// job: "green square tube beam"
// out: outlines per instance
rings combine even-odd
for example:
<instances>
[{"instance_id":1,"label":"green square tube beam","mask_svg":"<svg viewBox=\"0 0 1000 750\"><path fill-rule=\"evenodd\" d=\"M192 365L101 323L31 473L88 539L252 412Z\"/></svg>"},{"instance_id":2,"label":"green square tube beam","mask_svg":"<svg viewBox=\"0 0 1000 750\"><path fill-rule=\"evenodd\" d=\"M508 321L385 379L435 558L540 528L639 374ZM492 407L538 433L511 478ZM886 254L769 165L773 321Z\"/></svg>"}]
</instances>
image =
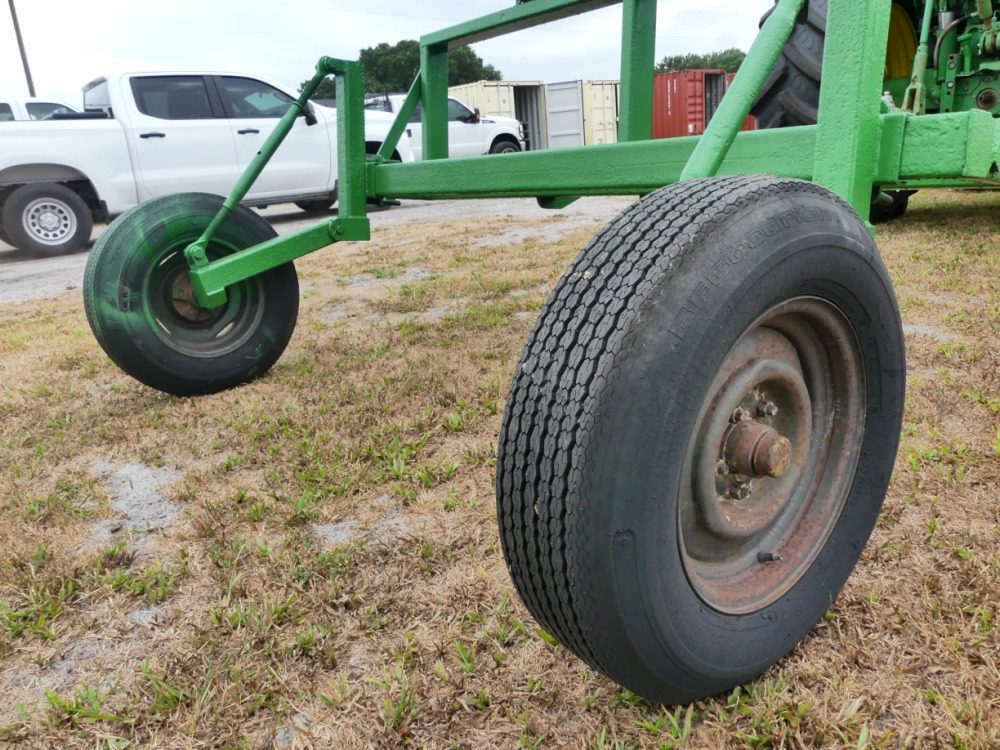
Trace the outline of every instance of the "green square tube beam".
<instances>
[{"instance_id":1,"label":"green square tube beam","mask_svg":"<svg viewBox=\"0 0 1000 750\"><path fill-rule=\"evenodd\" d=\"M532 0L532 1L430 34L421 37L421 46L431 46L445 44L450 49L540 25L605 7L621 3L623 0Z\"/></svg>"},{"instance_id":2,"label":"green square tube beam","mask_svg":"<svg viewBox=\"0 0 1000 750\"><path fill-rule=\"evenodd\" d=\"M655 62L656 0L623 0L623 29L620 79L622 95L619 129L619 140L629 141L648 140L652 137L653 103L653 93Z\"/></svg>"},{"instance_id":3,"label":"green square tube beam","mask_svg":"<svg viewBox=\"0 0 1000 750\"><path fill-rule=\"evenodd\" d=\"M854 2L830 2L827 16L822 85L820 91L815 160L814 180L834 191L852 205L861 216L867 217L870 209L875 167L879 160L880 104L889 27L890 3L885 0L854 0Z\"/></svg>"}]
</instances>

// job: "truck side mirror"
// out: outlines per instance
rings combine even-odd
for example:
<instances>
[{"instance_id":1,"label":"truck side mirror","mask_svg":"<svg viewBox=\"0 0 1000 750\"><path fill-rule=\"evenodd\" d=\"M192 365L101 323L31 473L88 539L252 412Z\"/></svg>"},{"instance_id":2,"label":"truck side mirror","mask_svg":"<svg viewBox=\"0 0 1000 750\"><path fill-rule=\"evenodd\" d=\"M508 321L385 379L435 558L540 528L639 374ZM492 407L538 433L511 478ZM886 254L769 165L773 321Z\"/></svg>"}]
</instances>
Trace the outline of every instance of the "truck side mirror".
<instances>
[{"instance_id":1,"label":"truck side mirror","mask_svg":"<svg viewBox=\"0 0 1000 750\"><path fill-rule=\"evenodd\" d=\"M306 110L304 114L304 118L307 126L312 126L317 124L318 120L315 113L314 106L311 102L307 102Z\"/></svg>"},{"instance_id":2,"label":"truck side mirror","mask_svg":"<svg viewBox=\"0 0 1000 750\"><path fill-rule=\"evenodd\" d=\"M475 108L474 110L474 114L471 121L477 123L481 122L481 116L479 108Z\"/></svg>"}]
</instances>

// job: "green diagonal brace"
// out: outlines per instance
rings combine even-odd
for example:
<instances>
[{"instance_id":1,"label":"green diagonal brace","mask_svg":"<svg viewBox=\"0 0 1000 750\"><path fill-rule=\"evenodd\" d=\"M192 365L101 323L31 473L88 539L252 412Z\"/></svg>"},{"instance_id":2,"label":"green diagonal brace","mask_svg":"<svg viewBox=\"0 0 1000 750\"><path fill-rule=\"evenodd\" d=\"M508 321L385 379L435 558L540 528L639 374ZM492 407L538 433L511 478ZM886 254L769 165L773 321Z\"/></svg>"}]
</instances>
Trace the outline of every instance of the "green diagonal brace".
<instances>
[{"instance_id":1,"label":"green diagonal brace","mask_svg":"<svg viewBox=\"0 0 1000 750\"><path fill-rule=\"evenodd\" d=\"M370 237L369 221L366 215L366 188L363 69L360 63L323 57L317 65L317 72L304 88L300 97L281 120L239 180L219 212L199 239L184 251L192 268L190 276L196 299L204 308L215 308L225 303L227 286L252 277L340 240L364 240ZM215 231L243 198L291 129L297 116L305 112L308 98L325 76L335 74L338 100L337 117L337 143L339 196L338 219L326 221L288 236L274 239L211 262L206 252Z\"/></svg>"}]
</instances>

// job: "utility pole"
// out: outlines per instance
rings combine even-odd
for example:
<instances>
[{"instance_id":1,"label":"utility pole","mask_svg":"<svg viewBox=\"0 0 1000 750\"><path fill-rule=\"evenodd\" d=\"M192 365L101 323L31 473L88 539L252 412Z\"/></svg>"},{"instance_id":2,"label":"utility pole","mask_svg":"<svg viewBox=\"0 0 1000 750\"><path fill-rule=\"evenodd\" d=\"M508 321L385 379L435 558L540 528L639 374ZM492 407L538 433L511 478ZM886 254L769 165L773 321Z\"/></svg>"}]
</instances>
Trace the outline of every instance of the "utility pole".
<instances>
[{"instance_id":1,"label":"utility pole","mask_svg":"<svg viewBox=\"0 0 1000 750\"><path fill-rule=\"evenodd\" d=\"M10 8L13 24L27 83L30 97L35 97L36 95L24 46L21 34L14 4L14 0L8 0Z\"/></svg>"}]
</instances>

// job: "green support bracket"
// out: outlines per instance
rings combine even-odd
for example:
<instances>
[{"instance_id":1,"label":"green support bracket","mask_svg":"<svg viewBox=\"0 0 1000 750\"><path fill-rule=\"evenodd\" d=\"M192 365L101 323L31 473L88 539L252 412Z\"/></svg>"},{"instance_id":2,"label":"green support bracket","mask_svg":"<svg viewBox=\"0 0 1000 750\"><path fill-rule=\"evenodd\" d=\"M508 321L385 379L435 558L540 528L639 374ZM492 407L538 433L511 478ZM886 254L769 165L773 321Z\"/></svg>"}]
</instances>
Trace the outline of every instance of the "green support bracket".
<instances>
[{"instance_id":1,"label":"green support bracket","mask_svg":"<svg viewBox=\"0 0 1000 750\"><path fill-rule=\"evenodd\" d=\"M880 139L880 113L882 86L889 27L890 3L885 0L856 0L852 3L832 1L828 7L822 84L820 94L815 156L814 180L839 194L866 220L869 214Z\"/></svg>"},{"instance_id":2,"label":"green support bracket","mask_svg":"<svg viewBox=\"0 0 1000 750\"><path fill-rule=\"evenodd\" d=\"M363 69L360 63L323 57L317 65L316 73L276 127L224 202L223 206L200 238L184 251L191 268L190 276L196 299L202 307L212 308L225 304L225 287L256 275L339 240L368 239L370 233L366 210L366 190ZM306 112L309 98L324 77L335 74L338 101L337 118L337 138L339 197L338 219L320 224L283 238L277 238L211 262L207 258L207 251L214 233L243 198L291 129L296 118Z\"/></svg>"},{"instance_id":3,"label":"green support bracket","mask_svg":"<svg viewBox=\"0 0 1000 750\"><path fill-rule=\"evenodd\" d=\"M205 308L224 304L226 287L281 265L339 241L363 241L371 239L368 218L338 219L329 220L281 237L277 237L260 244L229 255L191 272L191 277L198 299L206 301Z\"/></svg>"},{"instance_id":4,"label":"green support bracket","mask_svg":"<svg viewBox=\"0 0 1000 750\"><path fill-rule=\"evenodd\" d=\"M448 83L449 61L447 44L441 43L426 46L422 43L420 48L421 62L422 142L423 160L447 159L449 154L448 121Z\"/></svg>"},{"instance_id":5,"label":"green support bracket","mask_svg":"<svg viewBox=\"0 0 1000 750\"><path fill-rule=\"evenodd\" d=\"M716 175L750 110L789 37L805 0L780 0L775 10L766 21L743 62L729 90L725 95L680 177L682 180L707 177Z\"/></svg>"},{"instance_id":6,"label":"green support bracket","mask_svg":"<svg viewBox=\"0 0 1000 750\"><path fill-rule=\"evenodd\" d=\"M421 97L422 77L418 74L411 87L384 141L377 152L377 161L382 162L389 161L419 102Z\"/></svg>"},{"instance_id":7,"label":"green support bracket","mask_svg":"<svg viewBox=\"0 0 1000 750\"><path fill-rule=\"evenodd\" d=\"M621 106L619 126L619 141L649 140L652 136L653 104L653 92L655 65L656 0L623 0L623 28L621 62Z\"/></svg>"}]
</instances>

